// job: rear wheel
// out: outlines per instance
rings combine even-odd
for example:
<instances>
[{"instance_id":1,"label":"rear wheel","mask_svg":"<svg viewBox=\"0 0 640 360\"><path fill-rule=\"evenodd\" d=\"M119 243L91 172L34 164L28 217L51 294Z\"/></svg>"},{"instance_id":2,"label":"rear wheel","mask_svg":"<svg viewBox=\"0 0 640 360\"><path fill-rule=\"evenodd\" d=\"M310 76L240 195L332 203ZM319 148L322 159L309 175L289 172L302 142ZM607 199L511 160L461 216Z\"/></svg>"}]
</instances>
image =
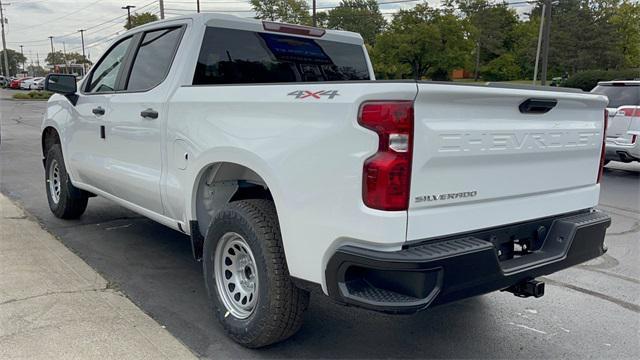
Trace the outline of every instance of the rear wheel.
<instances>
[{"instance_id":1,"label":"rear wheel","mask_svg":"<svg viewBox=\"0 0 640 360\"><path fill-rule=\"evenodd\" d=\"M282 245L275 207L271 201L263 200L243 200L230 203L215 216L207 232L203 252L203 267L207 292L217 318L228 335L235 341L244 346L254 348L265 346L285 339L297 332L303 321L303 314L308 305L309 293L294 286L290 278Z\"/></svg>"},{"instance_id":2,"label":"rear wheel","mask_svg":"<svg viewBox=\"0 0 640 360\"><path fill-rule=\"evenodd\" d=\"M56 217L64 219L74 219L80 217L86 209L88 201L88 194L72 185L65 167L61 149L59 144L55 144L48 150L45 165L45 173L47 197L50 209Z\"/></svg>"}]
</instances>

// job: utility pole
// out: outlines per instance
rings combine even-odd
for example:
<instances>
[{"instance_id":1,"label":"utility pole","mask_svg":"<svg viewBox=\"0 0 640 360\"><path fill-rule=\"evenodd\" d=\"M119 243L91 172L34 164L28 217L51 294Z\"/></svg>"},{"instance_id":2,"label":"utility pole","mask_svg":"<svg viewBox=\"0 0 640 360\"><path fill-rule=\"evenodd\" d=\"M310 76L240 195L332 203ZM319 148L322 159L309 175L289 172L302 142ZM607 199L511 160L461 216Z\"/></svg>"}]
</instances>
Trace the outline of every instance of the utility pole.
<instances>
[{"instance_id":1,"label":"utility pole","mask_svg":"<svg viewBox=\"0 0 640 360\"><path fill-rule=\"evenodd\" d=\"M130 10L131 8L135 8L137 6L127 5L125 6L124 6L120 9L126 9L127 11L128 18L127 27L129 29L131 29L131 14Z\"/></svg>"},{"instance_id":2,"label":"utility pole","mask_svg":"<svg viewBox=\"0 0 640 360\"><path fill-rule=\"evenodd\" d=\"M197 13L200 13L200 0L196 0L197 4Z\"/></svg>"},{"instance_id":3,"label":"utility pole","mask_svg":"<svg viewBox=\"0 0 640 360\"><path fill-rule=\"evenodd\" d=\"M164 7L164 2L163 0L159 0L160 15L160 19L164 19L165 18Z\"/></svg>"},{"instance_id":4,"label":"utility pole","mask_svg":"<svg viewBox=\"0 0 640 360\"><path fill-rule=\"evenodd\" d=\"M313 27L317 27L317 23L316 8L316 0L313 0L312 3L312 13Z\"/></svg>"},{"instance_id":5,"label":"utility pole","mask_svg":"<svg viewBox=\"0 0 640 360\"><path fill-rule=\"evenodd\" d=\"M66 45L64 41L63 43L63 54L64 58L65 72L63 72L69 74L69 69L66 51Z\"/></svg>"},{"instance_id":6,"label":"utility pole","mask_svg":"<svg viewBox=\"0 0 640 360\"><path fill-rule=\"evenodd\" d=\"M85 30L81 29L79 30L81 37L82 50L83 62L82 64L83 68L83 77L86 73L86 64L85 47L84 38L83 34Z\"/></svg>"},{"instance_id":7,"label":"utility pole","mask_svg":"<svg viewBox=\"0 0 640 360\"><path fill-rule=\"evenodd\" d=\"M2 0L0 0L0 20L1 26L2 40L4 64L5 76L10 78L10 74L8 62L8 55L6 46L5 29L5 19L3 13L3 7ZM11 5L9 4L4 4L7 5Z\"/></svg>"},{"instance_id":8,"label":"utility pole","mask_svg":"<svg viewBox=\"0 0 640 360\"><path fill-rule=\"evenodd\" d=\"M551 0L545 0L545 4L546 6L544 15L545 19L543 33L544 31L544 40L542 50L542 60L541 81L541 85L546 85L547 76L548 60L549 53L550 33L551 17L551 13L552 7Z\"/></svg>"},{"instance_id":9,"label":"utility pole","mask_svg":"<svg viewBox=\"0 0 640 360\"><path fill-rule=\"evenodd\" d=\"M21 50L21 54L23 58L22 65L22 70L24 73L25 68L24 57L23 47L24 47L23 45L19 45L19 46Z\"/></svg>"},{"instance_id":10,"label":"utility pole","mask_svg":"<svg viewBox=\"0 0 640 360\"><path fill-rule=\"evenodd\" d=\"M545 20L546 6L546 1L543 5L540 18L539 36L538 37L536 56L534 69L533 84L534 85L536 85L537 79L539 61L541 48L541 45Z\"/></svg>"}]
</instances>

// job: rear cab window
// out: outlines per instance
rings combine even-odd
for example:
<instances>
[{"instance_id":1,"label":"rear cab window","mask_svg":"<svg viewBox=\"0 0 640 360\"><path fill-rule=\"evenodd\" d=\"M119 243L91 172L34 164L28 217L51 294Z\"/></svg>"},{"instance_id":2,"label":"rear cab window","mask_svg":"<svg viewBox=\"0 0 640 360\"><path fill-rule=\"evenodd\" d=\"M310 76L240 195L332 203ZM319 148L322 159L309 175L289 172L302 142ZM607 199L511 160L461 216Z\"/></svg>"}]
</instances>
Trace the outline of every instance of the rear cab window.
<instances>
[{"instance_id":1,"label":"rear cab window","mask_svg":"<svg viewBox=\"0 0 640 360\"><path fill-rule=\"evenodd\" d=\"M183 31L183 27L173 27L149 31L145 33L139 46L127 83L126 91L145 91L155 87L165 79L169 71L182 36Z\"/></svg>"},{"instance_id":2,"label":"rear cab window","mask_svg":"<svg viewBox=\"0 0 640 360\"><path fill-rule=\"evenodd\" d=\"M194 85L299 82L342 81L370 80L369 70L363 48L359 45L316 39L269 33L221 28L207 27L204 37L193 80Z\"/></svg>"},{"instance_id":3,"label":"rear cab window","mask_svg":"<svg viewBox=\"0 0 640 360\"><path fill-rule=\"evenodd\" d=\"M608 108L617 108L623 106L640 106L640 84L611 83L613 84L602 84L595 87L591 92L594 93L607 96L609 100Z\"/></svg>"}]
</instances>

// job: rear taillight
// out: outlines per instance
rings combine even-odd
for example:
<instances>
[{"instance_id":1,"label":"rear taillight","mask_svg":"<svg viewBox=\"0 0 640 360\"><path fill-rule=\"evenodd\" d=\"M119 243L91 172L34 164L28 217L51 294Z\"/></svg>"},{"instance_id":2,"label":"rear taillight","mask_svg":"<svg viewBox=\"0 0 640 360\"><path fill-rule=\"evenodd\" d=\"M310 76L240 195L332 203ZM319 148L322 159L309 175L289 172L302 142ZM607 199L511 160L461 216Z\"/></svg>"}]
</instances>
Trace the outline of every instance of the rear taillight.
<instances>
[{"instance_id":1,"label":"rear taillight","mask_svg":"<svg viewBox=\"0 0 640 360\"><path fill-rule=\"evenodd\" d=\"M367 207L382 210L395 211L408 209L413 145L413 132L414 114L412 101L370 101L361 104L358 120L360 125L377 133L379 138L378 151L365 161L363 171L363 201Z\"/></svg>"},{"instance_id":2,"label":"rear taillight","mask_svg":"<svg viewBox=\"0 0 640 360\"><path fill-rule=\"evenodd\" d=\"M605 109L604 114L603 128L602 135L602 143L600 161L597 178L597 183L601 183L600 182L603 172L605 160L605 150L606 136L606 132L608 125L608 110Z\"/></svg>"},{"instance_id":3,"label":"rear taillight","mask_svg":"<svg viewBox=\"0 0 640 360\"><path fill-rule=\"evenodd\" d=\"M621 108L617 111L620 112L621 112L625 115L623 116L632 117L640 117L640 108L628 107L626 108Z\"/></svg>"}]
</instances>

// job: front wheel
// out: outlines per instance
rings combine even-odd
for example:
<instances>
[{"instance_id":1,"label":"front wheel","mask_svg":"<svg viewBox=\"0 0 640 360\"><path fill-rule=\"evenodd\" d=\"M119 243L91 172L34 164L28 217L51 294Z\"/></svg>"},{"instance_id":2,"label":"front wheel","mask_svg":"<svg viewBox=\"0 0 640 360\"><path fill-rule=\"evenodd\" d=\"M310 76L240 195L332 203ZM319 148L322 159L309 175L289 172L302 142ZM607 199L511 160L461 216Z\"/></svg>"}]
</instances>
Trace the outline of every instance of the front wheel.
<instances>
[{"instance_id":1,"label":"front wheel","mask_svg":"<svg viewBox=\"0 0 640 360\"><path fill-rule=\"evenodd\" d=\"M302 325L304 312L309 303L309 293L296 287L291 280L285 258L275 207L271 201L263 200L243 200L230 203L215 216L208 230L204 245L203 268L208 295L217 318L228 335L235 341L246 347L257 348L281 341L293 335Z\"/></svg>"},{"instance_id":2,"label":"front wheel","mask_svg":"<svg viewBox=\"0 0 640 360\"><path fill-rule=\"evenodd\" d=\"M59 144L54 144L47 153L45 164L46 192L49 205L52 212L56 217L64 219L74 219L80 217L86 209L88 201L88 197L87 193L73 186L70 180L65 166L61 148Z\"/></svg>"}]
</instances>

